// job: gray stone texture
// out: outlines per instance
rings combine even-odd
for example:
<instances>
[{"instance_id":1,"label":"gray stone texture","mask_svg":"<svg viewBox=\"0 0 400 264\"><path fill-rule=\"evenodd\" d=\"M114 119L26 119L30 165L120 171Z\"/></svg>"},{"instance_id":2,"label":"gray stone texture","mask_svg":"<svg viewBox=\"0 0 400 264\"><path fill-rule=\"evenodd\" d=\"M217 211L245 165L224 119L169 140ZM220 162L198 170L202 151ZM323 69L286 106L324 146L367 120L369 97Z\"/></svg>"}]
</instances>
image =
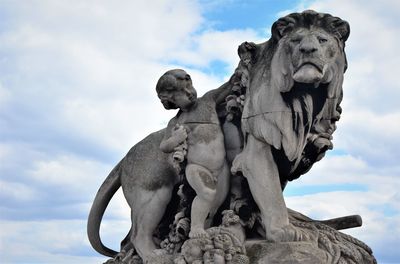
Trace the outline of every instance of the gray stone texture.
<instances>
[{"instance_id":1,"label":"gray stone texture","mask_svg":"<svg viewBox=\"0 0 400 264\"><path fill-rule=\"evenodd\" d=\"M347 216L318 222L286 207L282 192L288 182L296 179L310 170L314 163L322 159L327 151L333 148L332 137L341 114L342 84L347 65L345 44L350 32L349 23L337 17L308 10L301 13L294 13L277 20L272 26L270 39L260 44L245 42L238 47L239 65L226 83L198 98L189 74L181 69L169 70L159 80L156 87L158 96L165 109L179 109L178 113L169 123L167 128L154 133L137 143L109 174L96 195L88 218L88 235L90 243L97 252L113 258L106 263L204 264L288 263L377 263L370 248L362 242L337 230L361 226L361 216ZM110 200L120 186L131 209L132 225L118 252L103 245L99 234L102 217Z\"/></svg>"}]
</instances>

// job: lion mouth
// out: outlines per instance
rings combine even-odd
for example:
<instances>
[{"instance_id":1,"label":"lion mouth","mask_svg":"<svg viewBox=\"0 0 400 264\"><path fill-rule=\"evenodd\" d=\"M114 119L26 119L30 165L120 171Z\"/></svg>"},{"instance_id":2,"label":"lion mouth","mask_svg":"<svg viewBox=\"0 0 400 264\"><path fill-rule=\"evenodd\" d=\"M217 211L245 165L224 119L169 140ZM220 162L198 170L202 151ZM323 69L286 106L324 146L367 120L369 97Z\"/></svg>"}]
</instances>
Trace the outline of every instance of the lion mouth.
<instances>
[{"instance_id":1,"label":"lion mouth","mask_svg":"<svg viewBox=\"0 0 400 264\"><path fill-rule=\"evenodd\" d=\"M308 91L309 93L309 89L326 89L329 85L329 83L316 82L312 83L298 82L294 81L292 88L293 89L299 90L300 89L304 89Z\"/></svg>"},{"instance_id":2,"label":"lion mouth","mask_svg":"<svg viewBox=\"0 0 400 264\"><path fill-rule=\"evenodd\" d=\"M306 67L312 67L316 68L321 74L323 71L323 66L316 62L310 61L306 61L304 62L303 62L299 65L295 71L295 73L299 71L301 68Z\"/></svg>"},{"instance_id":3,"label":"lion mouth","mask_svg":"<svg viewBox=\"0 0 400 264\"><path fill-rule=\"evenodd\" d=\"M318 62L319 61L312 61L308 60L306 61L302 61L294 72L293 77L294 81L301 83L317 83L321 81L323 77L323 68L323 64Z\"/></svg>"}]
</instances>

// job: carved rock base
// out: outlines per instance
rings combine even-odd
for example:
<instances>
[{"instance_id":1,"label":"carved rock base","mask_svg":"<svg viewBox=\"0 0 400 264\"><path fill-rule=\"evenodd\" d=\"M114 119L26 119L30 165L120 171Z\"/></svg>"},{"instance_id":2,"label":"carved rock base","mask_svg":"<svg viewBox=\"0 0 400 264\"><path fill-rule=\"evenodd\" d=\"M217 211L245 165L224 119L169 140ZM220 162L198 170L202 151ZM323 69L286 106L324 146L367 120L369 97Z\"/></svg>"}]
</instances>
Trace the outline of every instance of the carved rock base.
<instances>
[{"instance_id":1,"label":"carved rock base","mask_svg":"<svg viewBox=\"0 0 400 264\"><path fill-rule=\"evenodd\" d=\"M339 231L319 221L315 221L297 212L290 210L290 222L301 234L302 241L288 242L269 242L261 239L245 240L245 233L238 216L228 210L223 212L222 226L213 227L206 230L209 236L205 238L188 239L175 245L171 241L163 244L164 249L158 249L148 258L145 264L276 264L377 264L372 251L367 245L355 238ZM106 262L106 264L143 264L141 259L132 248L127 252L122 252L115 258ZM334 226L338 223L334 221L324 221ZM172 244L176 246L172 252L168 250ZM339 221L351 219L354 217L343 217Z\"/></svg>"},{"instance_id":2,"label":"carved rock base","mask_svg":"<svg viewBox=\"0 0 400 264\"><path fill-rule=\"evenodd\" d=\"M338 263L327 252L316 247L314 243L304 242L273 243L264 241L252 241L247 243L246 248L247 254L250 259L250 263L255 264L266 264L264 263L273 264L315 264Z\"/></svg>"}]
</instances>

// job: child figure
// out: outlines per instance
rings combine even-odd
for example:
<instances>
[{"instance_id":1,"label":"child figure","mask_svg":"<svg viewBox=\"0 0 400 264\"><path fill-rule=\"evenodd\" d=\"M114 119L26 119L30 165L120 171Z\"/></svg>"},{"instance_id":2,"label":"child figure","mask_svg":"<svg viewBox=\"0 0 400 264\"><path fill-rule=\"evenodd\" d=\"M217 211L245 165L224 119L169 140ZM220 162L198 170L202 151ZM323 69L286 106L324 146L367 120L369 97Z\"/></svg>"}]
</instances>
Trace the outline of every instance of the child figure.
<instances>
[{"instance_id":1,"label":"child figure","mask_svg":"<svg viewBox=\"0 0 400 264\"><path fill-rule=\"evenodd\" d=\"M193 88L190 76L183 70L176 69L166 72L159 80L156 87L158 95L165 109L180 109L175 117L171 119L168 125L163 139L160 145L160 149L166 153L178 152L182 150L182 144L187 151L186 156L187 164L185 170L186 179L190 185L196 192L196 196L193 201L191 211L191 230L189 234L189 238L204 237L208 236L204 229L211 223L206 220L209 215L208 221L211 221L217 210L226 197L229 187L229 169L225 157L226 155L224 143L224 138L216 110L216 105L225 100L225 97L231 92L226 84L217 89L210 91L200 98L197 98L196 90Z\"/></svg>"}]
</instances>

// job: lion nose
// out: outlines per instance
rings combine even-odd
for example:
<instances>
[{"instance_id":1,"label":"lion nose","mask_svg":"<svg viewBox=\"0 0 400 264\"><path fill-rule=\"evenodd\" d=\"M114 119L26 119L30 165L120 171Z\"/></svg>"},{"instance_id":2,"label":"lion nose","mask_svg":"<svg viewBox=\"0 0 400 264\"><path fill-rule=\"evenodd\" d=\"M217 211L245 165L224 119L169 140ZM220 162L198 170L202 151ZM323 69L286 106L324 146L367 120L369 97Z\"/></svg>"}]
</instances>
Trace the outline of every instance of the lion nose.
<instances>
[{"instance_id":1,"label":"lion nose","mask_svg":"<svg viewBox=\"0 0 400 264\"><path fill-rule=\"evenodd\" d=\"M299 48L300 52L304 53L305 54L311 54L317 51L318 49L316 45L315 41L309 40L311 39L304 39L301 43Z\"/></svg>"}]
</instances>

